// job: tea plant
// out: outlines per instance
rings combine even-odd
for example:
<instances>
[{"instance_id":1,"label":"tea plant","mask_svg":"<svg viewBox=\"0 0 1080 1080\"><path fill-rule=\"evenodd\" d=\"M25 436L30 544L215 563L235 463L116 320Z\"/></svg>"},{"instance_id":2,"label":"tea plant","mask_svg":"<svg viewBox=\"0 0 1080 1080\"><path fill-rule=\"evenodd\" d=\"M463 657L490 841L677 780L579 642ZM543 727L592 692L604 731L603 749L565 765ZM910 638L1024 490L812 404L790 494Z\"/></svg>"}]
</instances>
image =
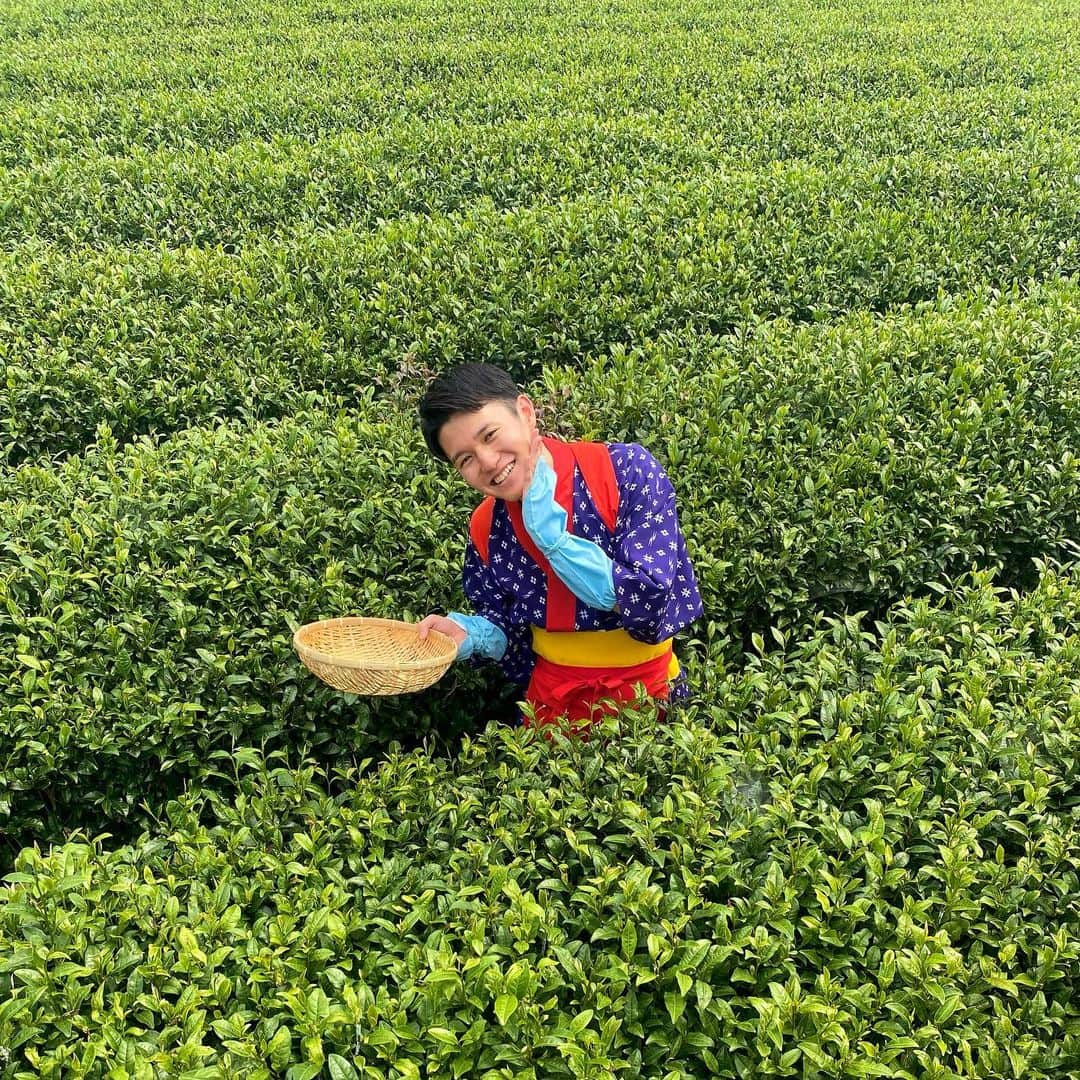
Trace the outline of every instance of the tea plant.
<instances>
[{"instance_id":1,"label":"tea plant","mask_svg":"<svg viewBox=\"0 0 1080 1080\"><path fill-rule=\"evenodd\" d=\"M1076 833L1080 578L1045 570L1032 594L1007 596L984 574L958 586L954 604L919 602L901 611L879 643L848 618L735 674L712 676L709 702L662 724L643 706L585 744L492 726L451 760L416 751L329 775L245 750L232 755L236 798L194 792L174 802L158 828L123 849L78 838L48 854L26 849L0 895L0 939L7 993L0 1015L9 1075L155 1075L526 1076L1063 1076L1077 1061L1080 836Z\"/></svg>"},{"instance_id":2,"label":"tea plant","mask_svg":"<svg viewBox=\"0 0 1080 1080\"><path fill-rule=\"evenodd\" d=\"M580 2L232 4L0 1L0 627L0 819L11 874L0 888L0 1076L543 1079L549 1077L1059 1077L1080 1074L1080 844L1077 837L1080 578L1072 560L1080 536L1077 20L1054 0L929 5ZM643 441L670 470L708 613L678 645L696 695L662 725L643 701L588 742L538 739L514 727L514 691L469 665L407 702L330 693L299 667L289 641L296 624L344 612L411 617L456 606L469 492L421 452L413 411L426 377L462 359L506 364L544 407L546 428L568 437Z\"/></svg>"}]
</instances>

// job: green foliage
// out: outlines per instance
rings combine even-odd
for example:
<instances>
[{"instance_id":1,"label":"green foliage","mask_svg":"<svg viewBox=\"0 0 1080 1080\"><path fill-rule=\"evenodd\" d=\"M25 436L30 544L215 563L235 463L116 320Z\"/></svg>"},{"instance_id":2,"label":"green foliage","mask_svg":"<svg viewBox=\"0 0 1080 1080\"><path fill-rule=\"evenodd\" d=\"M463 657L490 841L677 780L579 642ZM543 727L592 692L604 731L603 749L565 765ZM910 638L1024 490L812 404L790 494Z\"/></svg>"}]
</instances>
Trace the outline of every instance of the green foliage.
<instances>
[{"instance_id":1,"label":"green foliage","mask_svg":"<svg viewBox=\"0 0 1080 1080\"><path fill-rule=\"evenodd\" d=\"M671 334L634 350L617 347L575 370L546 368L536 398L557 403L554 414L566 431L590 437L641 441L665 461L678 491L681 518L712 626L711 635L750 647L750 635L770 625L798 632L813 611L866 610L879 613L903 594L980 564L1002 564L1007 584L1029 583L1033 559L1073 553L1080 533L1080 346L1080 288L1070 282L1044 285L1028 296L973 294L884 318L857 313L824 325L802 326L782 320L754 321L736 335Z\"/></svg>"},{"instance_id":2,"label":"green foliage","mask_svg":"<svg viewBox=\"0 0 1080 1080\"><path fill-rule=\"evenodd\" d=\"M1045 572L1030 596L1007 596L984 574L958 586L953 606L920 602L903 609L878 642L848 618L735 674L712 675L709 703L661 725L644 705L586 744L492 726L451 760L416 751L328 775L245 752L235 755L236 798L193 793L172 803L160 827L124 849L76 839L48 854L26 849L0 895L0 969L9 989L0 1013L0 1041L11 1050L10 1075L166 1075L200 1069L199 1075L576 1077L701 1076L1059 1077L1077 1058L1080 853L1076 689L1080 675L1080 575Z\"/></svg>"},{"instance_id":3,"label":"green foliage","mask_svg":"<svg viewBox=\"0 0 1080 1080\"><path fill-rule=\"evenodd\" d=\"M1045 561L1074 556L1080 532L1080 329L1076 21L1054 0L924 5L575 2L234 4L0 1L0 637L0 829L18 858L0 894L0 1076L135 1078L662 1077L1060 1078L1080 1071L1079 578ZM670 469L708 614L679 647L698 696L663 726L643 703L589 743L539 740L487 721L513 715L512 691L467 666L410 700L355 699L328 691L300 668L289 643L297 623L346 612L411 617L460 605L459 567L470 494L422 453L412 414L430 372L466 358L500 361L526 382L559 434L644 442Z\"/></svg>"},{"instance_id":4,"label":"green foliage","mask_svg":"<svg viewBox=\"0 0 1080 1080\"><path fill-rule=\"evenodd\" d=\"M93 828L125 818L156 790L158 773L174 785L201 771L214 753L239 745L306 746L328 755L362 751L369 742L477 726L467 690L477 679L465 669L412 703L409 717L381 702L333 693L298 664L290 640L296 625L345 613L418 618L459 590L464 485L434 470L404 417L382 421L316 412L272 426L195 429L158 447L146 441L119 448L105 433L92 451L53 470L22 468L0 483L0 535L9 563L0 576L0 632L16 646L0 660L2 710L0 800L6 832L51 836L58 823L84 822ZM457 510L434 519L426 507L441 503Z\"/></svg>"},{"instance_id":5,"label":"green foliage","mask_svg":"<svg viewBox=\"0 0 1080 1080\"><path fill-rule=\"evenodd\" d=\"M973 22L961 4L912 17L887 5L793 6L776 22L740 5L619 3L611 12L564 3L388 11L368 3L318 11L266 1L245 7L167 2L148 10L86 7L60 16L51 2L12 12L0 30L2 88L0 254L0 457L13 463L82 450L105 421L121 440L231 416L278 417L385 378L410 354L435 367L460 358L501 358L524 375L620 344L641 348L665 332L725 333L755 318L830 319L857 308L882 313L985 285L1019 287L1078 273L1076 74L1066 63L1073 30L1054 4L1026 3L1022 20L1005 4Z\"/></svg>"},{"instance_id":6,"label":"green foliage","mask_svg":"<svg viewBox=\"0 0 1080 1080\"><path fill-rule=\"evenodd\" d=\"M637 345L665 332L727 333L755 318L825 319L857 307L884 312L993 280L1007 287L1078 270L1074 204L1060 191L1032 204L1029 218L1009 222L993 195L983 210L930 212L927 199L944 178L914 182L897 205L882 201L877 167L869 177L838 178L819 167L800 164L753 173L657 184L625 194L598 194L505 211L483 197L454 217L397 216L370 230L346 224L332 231L295 227L285 237L256 237L239 253L115 248L64 256L32 244L0 261L0 318L19 325L4 347L11 374L2 405L3 443L12 462L80 449L104 420L123 438L232 413L273 416L294 410L318 392L348 393L395 370L406 354L434 367L464 357L500 359L522 374L616 344ZM1075 156L1044 166L1050 177L1077 175ZM1001 183L1001 167L991 161L971 186L984 191L990 175Z\"/></svg>"},{"instance_id":7,"label":"green foliage","mask_svg":"<svg viewBox=\"0 0 1080 1080\"><path fill-rule=\"evenodd\" d=\"M402 713L329 692L298 666L289 641L296 624L345 612L401 617L461 606L459 572L470 493L422 449L409 404L413 374L404 372L386 395L365 391L338 414L315 408L274 423L234 423L120 447L105 428L90 451L50 470L24 466L0 481L0 533L11 561L0 580L0 626L17 648L0 662L0 703L9 719L0 736L2 809L15 836L49 836L62 821L96 828L128 817L161 787L198 775L209 754L239 744L304 745L328 757L409 733L469 731L481 724L466 695L479 677L464 667ZM533 394L565 434L641 440L670 468L708 615L684 647L732 664L767 627L793 634L831 610L882 610L897 598L976 563L1002 563L1010 585L1029 577L1032 558L1063 554L1080 531L1080 459L1076 455L1080 322L1077 286L1063 283L1009 298L974 297L887 319L854 316L822 327L758 322L738 336L668 335L633 352L616 347L577 371L548 367Z\"/></svg>"}]
</instances>

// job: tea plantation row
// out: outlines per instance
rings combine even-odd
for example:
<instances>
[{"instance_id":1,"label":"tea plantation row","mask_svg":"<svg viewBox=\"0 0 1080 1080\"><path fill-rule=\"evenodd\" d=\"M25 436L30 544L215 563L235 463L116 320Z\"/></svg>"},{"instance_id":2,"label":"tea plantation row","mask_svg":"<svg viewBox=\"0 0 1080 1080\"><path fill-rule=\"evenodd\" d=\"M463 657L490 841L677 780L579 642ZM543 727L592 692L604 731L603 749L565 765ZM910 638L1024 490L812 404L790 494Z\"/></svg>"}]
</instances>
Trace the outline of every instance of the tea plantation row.
<instances>
[{"instance_id":1,"label":"tea plantation row","mask_svg":"<svg viewBox=\"0 0 1080 1080\"><path fill-rule=\"evenodd\" d=\"M349 611L403 618L462 604L458 574L470 493L421 448L405 383L384 397L356 396L339 416L313 409L273 424L232 424L119 447L105 432L91 451L50 469L22 466L0 479L0 534L9 564L0 576L0 629L17 647L1 659L0 810L13 837L47 836L79 820L93 828L134 815L144 798L160 795L160 770L176 785L197 774L211 753L253 743L315 747L328 756L413 731L464 731L475 725L475 674L465 669L401 713L329 693L298 667L288 638L296 624ZM1037 299L977 300L886 321L854 316L833 327L756 326L749 335L704 341L699 335L672 335L634 352L618 349L577 371L550 366L535 387L538 401L559 403L551 424L566 435L635 439L652 446L671 470L709 618L694 630L687 662L735 663L755 631L801 632L822 611L883 609L899 596L975 564L1001 563L1010 584L1029 580L1033 557L1069 554L1080 531L1079 391L1075 290L1045 290ZM511 713L505 694L495 708Z\"/></svg>"},{"instance_id":2,"label":"tea plantation row","mask_svg":"<svg viewBox=\"0 0 1080 1080\"><path fill-rule=\"evenodd\" d=\"M152 8L124 5L60 9L55 3L7 4L0 30L0 92L12 105L0 114L0 165L10 169L96 153L123 156L140 149L225 149L242 140L283 138L310 142L357 131L383 129L407 150L409 121L457 117L463 126L536 118L684 116L687 134L701 144L713 139L764 159L827 151L835 139L873 148L946 145L959 133L971 144L993 144L1057 122L1075 134L1075 73L1065 61L1076 30L1057 3L984 4L978 20L963 3L944 3L913 18L901 4L787 5L782 19L764 16L754 5L621 3L585 7L565 0L538 7L517 2L445 5L353 3L314 7L262 0L239 12L229 3L167 1Z\"/></svg>"},{"instance_id":3,"label":"tea plantation row","mask_svg":"<svg viewBox=\"0 0 1080 1080\"><path fill-rule=\"evenodd\" d=\"M1080 167L1076 18L1057 0L938 5L684 2L256 0L252 3L0 0L0 637L0 866L16 870L0 888L0 1077L154 1078L666 1077L1059 1077L1080 1074L1080 570L1042 561L1075 556L1080 538ZM708 614L678 644L697 693L663 726L642 702L602 738L552 745L514 727L514 692L469 664L409 700L356 699L329 691L299 667L289 641L296 623L351 612L407 618L463 604L458 578L471 492L421 450L414 415L419 390L433 370L467 358L506 363L542 405L545 428L569 437L643 441L670 469Z\"/></svg>"},{"instance_id":4,"label":"tea plantation row","mask_svg":"<svg viewBox=\"0 0 1080 1080\"><path fill-rule=\"evenodd\" d=\"M1080 768L1080 574L1045 571L1029 596L1004 596L984 574L962 584L949 606L916 602L872 636L843 619L735 674L709 676L709 701L660 726L645 708L625 716L615 737L554 744L494 725L450 760L417 751L325 775L246 752L234 758L235 801L194 792L173 803L155 830L119 850L75 839L46 855L27 849L0 895L0 1037L11 1078L101 1075L215 1077L563 1077L1065 1077L1080 1061Z\"/></svg>"},{"instance_id":5,"label":"tea plantation row","mask_svg":"<svg viewBox=\"0 0 1080 1080\"><path fill-rule=\"evenodd\" d=\"M1052 177L1039 197L1008 209L1008 177L984 175L1000 202L938 212L925 189L883 206L873 192L835 191L826 172L800 167L700 185L660 187L617 199L586 196L554 206L502 213L487 204L460 218L404 217L370 232L341 229L257 242L236 256L193 249L132 252L126 249L63 256L47 246L0 256L0 322L7 331L0 346L8 374L0 393L0 448L10 464L83 448L104 419L123 437L247 411L272 416L291 409L303 391L346 390L384 378L411 356L432 367L467 358L498 360L525 374L546 362L568 363L616 344L641 345L667 332L726 334L762 319L825 320L858 308L880 313L981 288L986 280L1008 294L1046 279L1052 290L1080 269L1079 206Z\"/></svg>"},{"instance_id":6,"label":"tea plantation row","mask_svg":"<svg viewBox=\"0 0 1080 1080\"><path fill-rule=\"evenodd\" d=\"M832 199L862 214L896 212L933 191L933 216L1009 214L1013 230L1056 209L1074 222L1076 184L1076 142L1051 129L1033 132L1018 145L953 150L943 158L938 151L905 150L876 157L861 147L843 147L819 161L794 155L734 158L730 144L699 141L675 116L658 128L651 119L598 126L594 120L540 126L536 120L476 132L473 145L456 120L412 130L415 158L381 132L377 137L345 134L316 142L277 140L210 153L196 147L73 160L8 172L6 200L0 212L0 238L7 247L42 238L65 245L135 243L195 244L232 250L266 235L293 231L301 221L314 228L367 227L407 214L464 215L479 201L495 215L530 205L549 206L580 195L646 197L656 187L732 189L727 200L713 195L713 214L738 210L750 176L755 184L777 172L760 197L762 210L813 200L819 182L830 190Z\"/></svg>"}]
</instances>

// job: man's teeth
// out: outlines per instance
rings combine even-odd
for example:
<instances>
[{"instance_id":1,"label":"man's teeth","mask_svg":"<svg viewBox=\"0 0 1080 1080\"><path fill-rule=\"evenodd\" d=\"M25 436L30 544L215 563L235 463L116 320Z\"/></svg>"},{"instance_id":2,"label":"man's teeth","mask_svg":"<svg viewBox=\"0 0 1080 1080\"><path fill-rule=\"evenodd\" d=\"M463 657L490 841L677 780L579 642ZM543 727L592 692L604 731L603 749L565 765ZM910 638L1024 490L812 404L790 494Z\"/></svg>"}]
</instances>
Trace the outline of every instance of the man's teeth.
<instances>
[{"instance_id":1,"label":"man's teeth","mask_svg":"<svg viewBox=\"0 0 1080 1080\"><path fill-rule=\"evenodd\" d=\"M500 484L512 473L514 466L514 462L511 462L492 482L494 487Z\"/></svg>"}]
</instances>

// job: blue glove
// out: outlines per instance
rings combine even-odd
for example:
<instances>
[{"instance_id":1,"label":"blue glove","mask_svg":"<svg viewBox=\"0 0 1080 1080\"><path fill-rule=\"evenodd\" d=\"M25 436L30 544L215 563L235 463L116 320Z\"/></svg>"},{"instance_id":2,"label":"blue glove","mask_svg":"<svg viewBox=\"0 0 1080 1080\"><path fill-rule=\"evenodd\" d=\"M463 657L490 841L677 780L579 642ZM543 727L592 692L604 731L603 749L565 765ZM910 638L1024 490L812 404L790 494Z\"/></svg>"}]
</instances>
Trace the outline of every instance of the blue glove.
<instances>
[{"instance_id":1,"label":"blue glove","mask_svg":"<svg viewBox=\"0 0 1080 1080\"><path fill-rule=\"evenodd\" d=\"M549 562L555 573L579 599L590 606L602 610L614 610L616 602L612 561L594 542L567 532L567 513L555 500L555 472L542 456L538 461L522 505L523 520L528 533Z\"/></svg>"},{"instance_id":2,"label":"blue glove","mask_svg":"<svg viewBox=\"0 0 1080 1080\"><path fill-rule=\"evenodd\" d=\"M500 628L482 616L472 616L450 611L447 617L467 632L467 637L459 644L456 659L462 660L474 655L483 656L493 660L501 659L507 648L507 638Z\"/></svg>"}]
</instances>

